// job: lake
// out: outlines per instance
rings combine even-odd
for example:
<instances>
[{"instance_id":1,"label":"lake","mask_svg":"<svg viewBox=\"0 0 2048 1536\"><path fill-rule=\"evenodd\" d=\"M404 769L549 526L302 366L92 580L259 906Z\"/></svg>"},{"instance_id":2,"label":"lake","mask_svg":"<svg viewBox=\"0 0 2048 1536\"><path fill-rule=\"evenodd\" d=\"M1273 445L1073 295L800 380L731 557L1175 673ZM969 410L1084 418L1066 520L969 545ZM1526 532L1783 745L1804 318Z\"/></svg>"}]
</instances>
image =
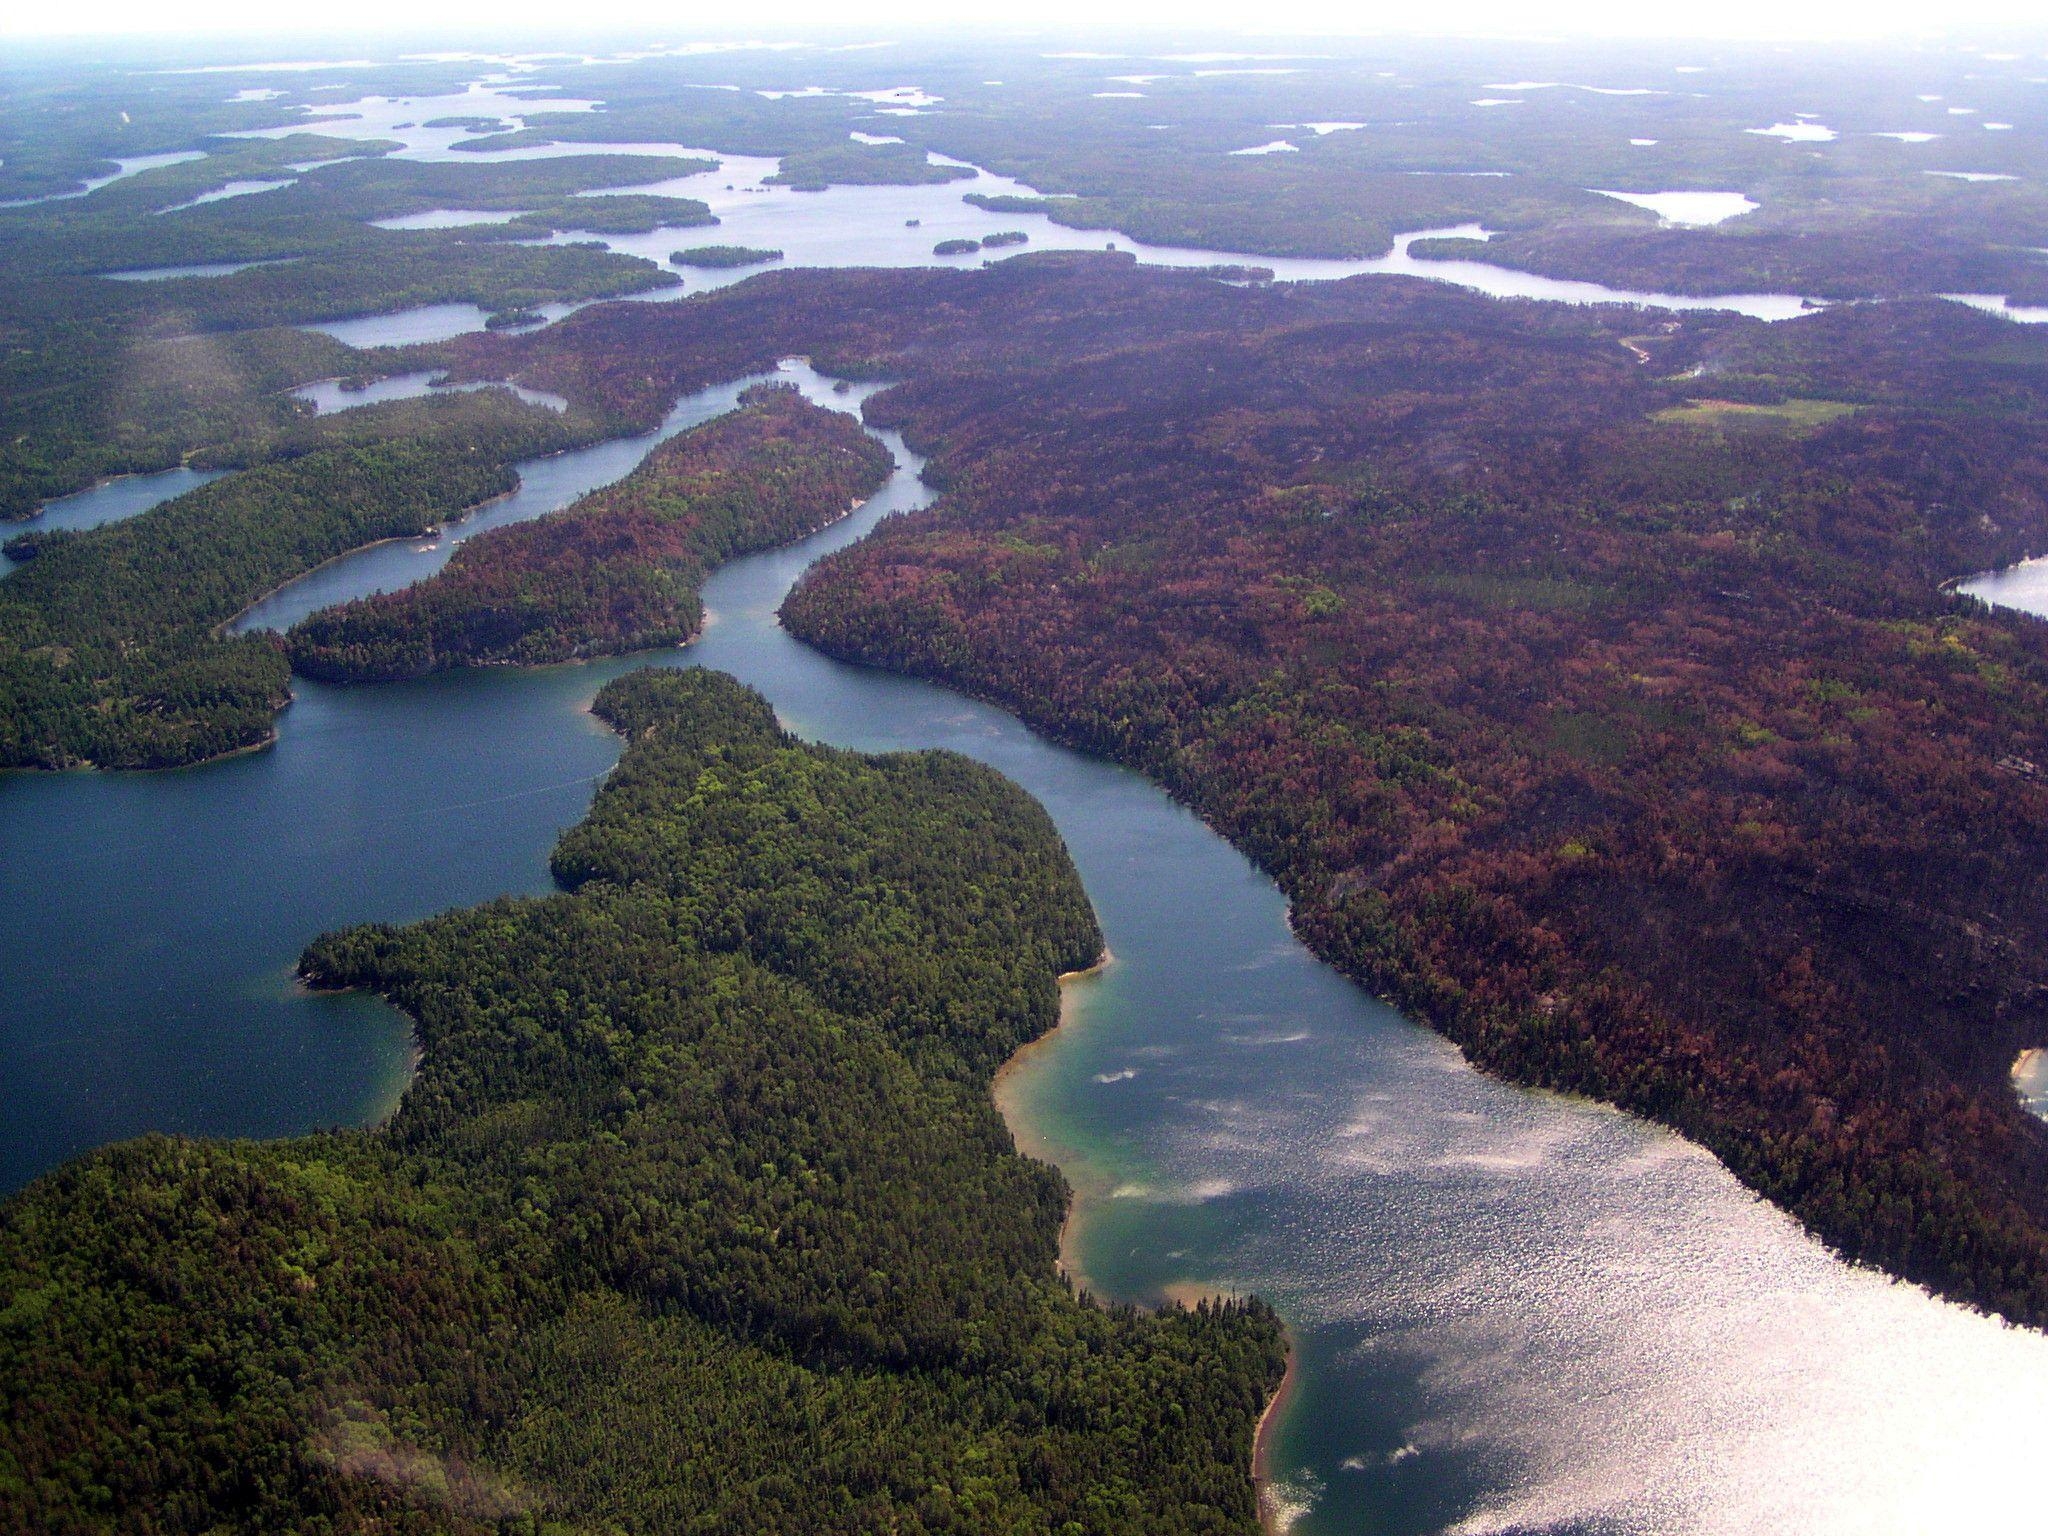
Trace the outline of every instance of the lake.
<instances>
[{"instance_id":1,"label":"lake","mask_svg":"<svg viewBox=\"0 0 2048 1536\"><path fill-rule=\"evenodd\" d=\"M803 735L870 750L944 745L994 764L1042 800L1069 842L1117 959L1101 976L1070 984L1067 1028L1005 1081L1005 1107L1026 1146L1056 1157L1082 1195L1065 1258L1099 1292L1144 1302L1208 1288L1257 1289L1279 1305L1297 1341L1301 1378L1273 1441L1273 1515L1302 1533L1523 1530L1866 1533L2015 1528L2039 1516L2033 1445L2048 1414L2048 1337L2004 1326L1837 1261L1695 1147L1617 1112L1482 1078L1446 1043L1345 983L1292 940L1279 892L1229 846L1142 778L1050 745L1002 713L930 685L835 663L790 640L773 615L805 566L927 497L914 455L884 433L902 468L860 512L805 542L723 567L706 586L707 630L695 646L597 666L482 671L356 691L300 683L273 750L177 774L16 776L0 790L0 884L15 930L0 988L0 1050L15 1068L13 1112L0 1127L0 1175L11 1185L82 1147L147 1128L265 1135L377 1115L402 1087L408 1054L405 1022L371 998L302 995L290 978L301 945L338 922L406 920L504 892L547 890L546 852L616 757L617 742L583 711L601 682L639 664L718 666L760 688ZM247 622L287 623L313 606L418 578L475 529L546 510L628 471L662 435L731 407L738 382L679 402L660 432L528 464L523 489L425 547L392 543L338 561L252 612ZM863 398L792 362L781 371L820 403L850 409Z\"/></svg>"}]
</instances>

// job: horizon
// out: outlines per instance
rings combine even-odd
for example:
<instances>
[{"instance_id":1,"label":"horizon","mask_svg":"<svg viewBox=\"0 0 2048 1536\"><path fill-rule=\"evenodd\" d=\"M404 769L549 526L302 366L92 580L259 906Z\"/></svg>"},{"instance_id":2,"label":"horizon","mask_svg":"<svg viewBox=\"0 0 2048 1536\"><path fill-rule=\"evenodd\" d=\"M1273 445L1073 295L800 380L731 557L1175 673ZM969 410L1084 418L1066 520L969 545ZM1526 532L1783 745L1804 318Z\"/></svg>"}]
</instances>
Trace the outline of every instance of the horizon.
<instances>
[{"instance_id":1,"label":"horizon","mask_svg":"<svg viewBox=\"0 0 2048 1536\"><path fill-rule=\"evenodd\" d=\"M1583 0L1547 11L1538 25L1510 0L1468 0L1450 21L1435 15L1424 25L1380 15L1364 18L1326 0L1308 0L1270 13L1256 26L1242 25L1243 7L1214 0L1123 0L1111 8L1065 0L1034 8L1033 22L961 24L938 0L888 0L857 19L818 0L795 0L767 24L692 23L647 0L606 0L595 19L577 24L541 0L459 0L428 19L396 0L365 0L349 24L283 15L255 0L215 0L185 9L177 26L163 27L160 10L133 0L99 0L55 13L23 8L0 17L0 37L47 42L186 39L203 42L339 38L578 38L661 35L822 45L859 35L874 45L941 40L1003 44L1082 35L1098 39L1202 36L1358 43L1384 38L1404 41L1760 45L1804 43L2040 47L2048 59L2048 28L2032 0L1973 0L1938 12L1906 0L1834 1L1796 6L1741 0L1715 8L1711 22L1691 13L1652 11L1617 0ZM904 35L872 37L877 28Z\"/></svg>"}]
</instances>

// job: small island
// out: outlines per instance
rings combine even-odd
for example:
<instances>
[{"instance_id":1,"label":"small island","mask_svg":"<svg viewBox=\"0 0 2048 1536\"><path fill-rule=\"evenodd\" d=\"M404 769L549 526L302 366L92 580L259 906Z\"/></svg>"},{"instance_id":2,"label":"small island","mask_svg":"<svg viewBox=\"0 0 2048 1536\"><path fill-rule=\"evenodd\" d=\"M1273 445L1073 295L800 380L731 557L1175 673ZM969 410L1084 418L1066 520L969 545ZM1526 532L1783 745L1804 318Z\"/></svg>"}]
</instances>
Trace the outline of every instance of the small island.
<instances>
[{"instance_id":1,"label":"small island","mask_svg":"<svg viewBox=\"0 0 2048 1536\"><path fill-rule=\"evenodd\" d=\"M971 238L951 238L940 241L933 248L934 254L943 256L971 254L984 249L997 249L1025 244L1029 238L1023 231L1007 231L995 233L979 239Z\"/></svg>"},{"instance_id":2,"label":"small island","mask_svg":"<svg viewBox=\"0 0 2048 1536\"><path fill-rule=\"evenodd\" d=\"M783 259L782 250L732 245L708 245L674 252L669 257L670 264L679 267L726 269L762 264Z\"/></svg>"},{"instance_id":3,"label":"small island","mask_svg":"<svg viewBox=\"0 0 2048 1536\"><path fill-rule=\"evenodd\" d=\"M1058 205L1075 203L1079 200L1068 196L1060 198L1011 194L964 193L962 200L969 205L994 213L1049 213Z\"/></svg>"}]
</instances>

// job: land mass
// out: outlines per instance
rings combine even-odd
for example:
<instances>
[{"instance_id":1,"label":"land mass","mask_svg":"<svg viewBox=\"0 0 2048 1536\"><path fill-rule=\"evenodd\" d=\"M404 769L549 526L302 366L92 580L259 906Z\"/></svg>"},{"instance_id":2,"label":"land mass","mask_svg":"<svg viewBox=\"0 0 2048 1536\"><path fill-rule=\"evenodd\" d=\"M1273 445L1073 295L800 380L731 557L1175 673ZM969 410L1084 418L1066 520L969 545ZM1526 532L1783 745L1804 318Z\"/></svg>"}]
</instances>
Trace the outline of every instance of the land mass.
<instances>
[{"instance_id":1,"label":"land mass","mask_svg":"<svg viewBox=\"0 0 2048 1536\"><path fill-rule=\"evenodd\" d=\"M613 409L653 408L665 369L806 350L830 370L903 378L865 408L925 453L943 498L823 565L786 607L791 630L839 655L941 679L999 701L1060 738L1145 770L1201 810L1280 879L1308 942L1347 973L1443 1029L1492 1071L1606 1098L1684 1131L1846 1253L2026 1322L2048 1319L2048 1130L2015 1101L2008 1065L2047 1036L2048 675L2035 622L1956 597L1943 583L2048 543L2047 345L2023 330L1940 303L1841 308L1787 323L1495 303L1397 279L1237 289L1104 258L1027 257L976 272L785 274L627 322L597 312L518 343L453 345L457 366L608 384Z\"/></svg>"},{"instance_id":2,"label":"land mass","mask_svg":"<svg viewBox=\"0 0 2048 1536\"><path fill-rule=\"evenodd\" d=\"M1059 972L1090 964L1102 941L1078 879L1044 811L993 771L946 753L874 758L796 743L761 698L719 674L642 671L606 686L595 710L629 741L619 766L553 859L564 892L320 938L301 962L314 985L376 988L416 1020L419 1072L388 1126L263 1143L146 1138L75 1160L0 1207L0 1391L0 1523L59 1536L107 1528L562 1533L709 1531L1254 1532L1253 1429L1285 1363L1278 1323L1254 1300L1140 1313L1093 1306L1054 1274L1065 1188L1055 1169L1016 1156L988 1092L1000 1062L1056 1020Z\"/></svg>"},{"instance_id":3,"label":"land mass","mask_svg":"<svg viewBox=\"0 0 2048 1536\"><path fill-rule=\"evenodd\" d=\"M294 670L328 682L387 681L467 665L557 662L683 643L701 624L699 589L708 568L740 554L792 541L835 520L888 479L894 460L851 416L811 404L789 386L759 386L742 396L742 408L659 445L627 478L545 518L488 531L462 544L439 574L412 586L325 610L296 626L286 640Z\"/></svg>"}]
</instances>

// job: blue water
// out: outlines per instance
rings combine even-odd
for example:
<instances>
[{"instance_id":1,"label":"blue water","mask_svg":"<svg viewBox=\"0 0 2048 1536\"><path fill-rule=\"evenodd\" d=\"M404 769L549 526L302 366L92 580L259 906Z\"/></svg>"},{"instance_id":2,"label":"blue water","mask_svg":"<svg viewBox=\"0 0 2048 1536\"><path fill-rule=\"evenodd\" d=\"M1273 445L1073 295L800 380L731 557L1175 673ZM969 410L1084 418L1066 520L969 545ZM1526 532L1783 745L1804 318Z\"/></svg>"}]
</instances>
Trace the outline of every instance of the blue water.
<instances>
[{"instance_id":1,"label":"blue water","mask_svg":"<svg viewBox=\"0 0 2048 1536\"><path fill-rule=\"evenodd\" d=\"M17 522L0 523L0 542L24 532L57 529L80 531L129 518L220 477L221 471L202 471L181 467L155 473L125 476L103 482L85 490L45 503L33 517ZM15 562L0 557L0 580L18 568Z\"/></svg>"}]
</instances>

